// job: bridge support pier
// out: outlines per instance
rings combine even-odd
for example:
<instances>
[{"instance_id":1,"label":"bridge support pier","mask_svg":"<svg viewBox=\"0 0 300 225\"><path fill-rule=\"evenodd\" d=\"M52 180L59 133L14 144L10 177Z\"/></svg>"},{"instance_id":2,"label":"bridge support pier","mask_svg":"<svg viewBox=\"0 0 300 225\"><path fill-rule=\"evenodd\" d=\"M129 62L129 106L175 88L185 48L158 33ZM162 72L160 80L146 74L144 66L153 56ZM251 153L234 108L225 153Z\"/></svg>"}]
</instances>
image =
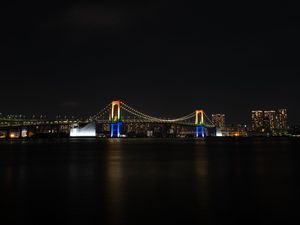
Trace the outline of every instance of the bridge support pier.
<instances>
[{"instance_id":1,"label":"bridge support pier","mask_svg":"<svg viewBox=\"0 0 300 225\"><path fill-rule=\"evenodd\" d=\"M196 125L195 136L197 138L201 137L203 138L205 137L205 133L204 118L204 111L202 110L196 110L195 127Z\"/></svg>"},{"instance_id":2,"label":"bridge support pier","mask_svg":"<svg viewBox=\"0 0 300 225\"><path fill-rule=\"evenodd\" d=\"M203 139L205 136L205 127L203 126L196 126L196 130L195 134L196 138L202 137Z\"/></svg>"},{"instance_id":3,"label":"bridge support pier","mask_svg":"<svg viewBox=\"0 0 300 225\"><path fill-rule=\"evenodd\" d=\"M110 126L110 134L111 138L116 137L118 137L118 139L121 135L121 128L122 122L118 122L116 123L111 123Z\"/></svg>"},{"instance_id":4,"label":"bridge support pier","mask_svg":"<svg viewBox=\"0 0 300 225\"><path fill-rule=\"evenodd\" d=\"M111 104L112 109L111 107L110 122L111 120L110 127L110 137L112 138L117 137L118 139L121 135L121 128L122 124L121 117L121 102L119 101L113 101Z\"/></svg>"}]
</instances>

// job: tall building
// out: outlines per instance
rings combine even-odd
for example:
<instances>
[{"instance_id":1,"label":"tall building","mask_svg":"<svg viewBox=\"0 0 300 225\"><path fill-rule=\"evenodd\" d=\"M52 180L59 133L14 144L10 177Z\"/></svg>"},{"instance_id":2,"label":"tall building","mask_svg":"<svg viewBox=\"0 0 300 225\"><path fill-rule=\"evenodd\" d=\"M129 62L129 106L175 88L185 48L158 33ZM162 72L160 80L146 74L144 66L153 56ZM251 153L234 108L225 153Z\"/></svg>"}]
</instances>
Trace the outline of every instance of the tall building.
<instances>
[{"instance_id":1,"label":"tall building","mask_svg":"<svg viewBox=\"0 0 300 225\"><path fill-rule=\"evenodd\" d=\"M254 110L256 111L252 111L251 118L252 126L252 130L256 132L264 132L264 114L262 110Z\"/></svg>"},{"instance_id":2,"label":"tall building","mask_svg":"<svg viewBox=\"0 0 300 225\"><path fill-rule=\"evenodd\" d=\"M225 127L225 114L212 114L212 122L217 128L221 128Z\"/></svg>"},{"instance_id":3,"label":"tall building","mask_svg":"<svg viewBox=\"0 0 300 225\"><path fill-rule=\"evenodd\" d=\"M252 123L252 130L255 134L276 135L282 135L286 134L288 128L287 119L288 118L286 109L280 109L278 110L274 110L264 111L260 110L252 111L252 117L251 115Z\"/></svg>"},{"instance_id":4,"label":"tall building","mask_svg":"<svg viewBox=\"0 0 300 225\"><path fill-rule=\"evenodd\" d=\"M280 109L278 110L277 111L277 129L284 130L288 129L288 122L287 109Z\"/></svg>"},{"instance_id":5,"label":"tall building","mask_svg":"<svg viewBox=\"0 0 300 225\"><path fill-rule=\"evenodd\" d=\"M277 127L276 111L272 110L268 111L264 111L264 128L265 132L272 133L274 132Z\"/></svg>"}]
</instances>

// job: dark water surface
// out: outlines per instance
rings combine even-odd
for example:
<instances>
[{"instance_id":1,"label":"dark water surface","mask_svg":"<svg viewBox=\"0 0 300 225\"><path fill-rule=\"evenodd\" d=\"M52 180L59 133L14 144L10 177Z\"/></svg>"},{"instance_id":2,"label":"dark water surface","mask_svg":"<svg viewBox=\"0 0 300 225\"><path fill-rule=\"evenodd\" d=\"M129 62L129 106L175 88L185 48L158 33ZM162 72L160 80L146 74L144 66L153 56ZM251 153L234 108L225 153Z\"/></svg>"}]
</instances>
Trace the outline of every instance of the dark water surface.
<instances>
[{"instance_id":1,"label":"dark water surface","mask_svg":"<svg viewBox=\"0 0 300 225\"><path fill-rule=\"evenodd\" d=\"M241 139L187 140L128 139L116 140L92 139L8 141L0 141L0 224L7 225L29 224L33 225L52 224L109 224L143 225L150 224L156 225L181 224L300 224L300 187L299 183L300 143L298 139Z\"/></svg>"}]
</instances>

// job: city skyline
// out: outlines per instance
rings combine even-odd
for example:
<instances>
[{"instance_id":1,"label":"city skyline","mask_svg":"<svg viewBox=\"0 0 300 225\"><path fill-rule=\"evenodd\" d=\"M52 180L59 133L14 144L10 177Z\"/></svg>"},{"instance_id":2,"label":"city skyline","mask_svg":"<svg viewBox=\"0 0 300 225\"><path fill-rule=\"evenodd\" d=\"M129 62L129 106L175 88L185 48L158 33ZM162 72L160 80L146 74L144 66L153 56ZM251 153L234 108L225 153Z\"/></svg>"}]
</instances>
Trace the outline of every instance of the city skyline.
<instances>
[{"instance_id":1,"label":"city skyline","mask_svg":"<svg viewBox=\"0 0 300 225\"><path fill-rule=\"evenodd\" d=\"M251 110L248 118L244 121L232 122L235 120L231 118L230 119L228 123L227 118L227 114L218 112L219 113L214 113L210 114L211 116L211 120L212 122L215 126L220 128L225 127L225 124L240 124L252 126L253 124L253 112L261 112L262 116L262 118L266 117L265 113L274 113L276 112L272 109L265 110L259 109L254 109L256 110ZM68 113L64 114L58 114L54 116L50 116L45 113L29 115L24 114L20 113L5 114L1 112L0 113L0 117L7 118L39 119L75 119L86 119L90 117L93 113L89 115L81 116L77 116L73 114ZM298 124L293 121L287 120L287 125L296 125ZM159 116L157 117L166 118L171 118L173 117L167 116ZM287 113L287 109L285 109L282 108L277 110L284 110L286 114ZM155 115L159 115L157 112ZM226 118L226 123L225 120L225 116ZM274 119L276 120L275 116Z\"/></svg>"},{"instance_id":2,"label":"city skyline","mask_svg":"<svg viewBox=\"0 0 300 225\"><path fill-rule=\"evenodd\" d=\"M177 118L161 117L157 117L141 111L120 100L114 100L101 109L98 113L82 119L57 117L55 120L48 119L44 116L36 117L27 119L21 115L17 116L10 115L6 118L0 117L0 125L2 129L0 131L2 139L8 138L47 137L53 137L70 135L70 137L108 137L112 138L129 137L188 138L195 137L195 138L216 137L279 136L295 136L297 132L296 126L290 129L288 125L288 114L287 109L267 110L253 110L251 113L251 125L239 124L225 124L225 114L212 114L211 119L203 109L197 109L190 113Z\"/></svg>"}]
</instances>

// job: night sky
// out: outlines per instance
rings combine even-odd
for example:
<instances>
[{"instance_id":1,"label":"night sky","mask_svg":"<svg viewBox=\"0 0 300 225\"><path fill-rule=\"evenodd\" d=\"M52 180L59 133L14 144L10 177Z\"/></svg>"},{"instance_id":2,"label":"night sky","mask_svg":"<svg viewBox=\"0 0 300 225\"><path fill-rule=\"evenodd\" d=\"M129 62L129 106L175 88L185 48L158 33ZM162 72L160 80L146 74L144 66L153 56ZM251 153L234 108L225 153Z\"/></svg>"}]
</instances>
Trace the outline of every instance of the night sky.
<instances>
[{"instance_id":1,"label":"night sky","mask_svg":"<svg viewBox=\"0 0 300 225\"><path fill-rule=\"evenodd\" d=\"M265 109L288 108L290 124L300 123L299 86L300 64L300 15L298 7L285 1L274 1L270 4L261 4L232 3L225 1L221 3L214 2L196 5L183 1L140 1L120 2L111 0L98 2L79 1L65 2L43 1L34 4L27 1L15 2L1 6L1 65L0 70L1 94L0 113L45 114L52 118L58 114L64 115L87 116L93 114L105 106L113 99L120 99L138 110L157 116L177 117L187 114L198 108L202 108L208 113L225 113L228 122L239 123L249 122L251 109Z\"/></svg>"}]
</instances>

